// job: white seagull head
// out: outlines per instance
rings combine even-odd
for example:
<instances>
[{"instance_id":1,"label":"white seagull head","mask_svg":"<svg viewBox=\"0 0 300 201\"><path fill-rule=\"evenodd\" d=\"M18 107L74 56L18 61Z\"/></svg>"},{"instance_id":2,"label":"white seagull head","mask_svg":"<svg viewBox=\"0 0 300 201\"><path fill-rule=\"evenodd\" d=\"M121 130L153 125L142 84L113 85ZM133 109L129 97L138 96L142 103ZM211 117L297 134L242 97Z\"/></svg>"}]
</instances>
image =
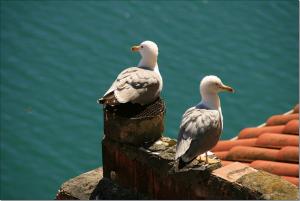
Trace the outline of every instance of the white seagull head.
<instances>
[{"instance_id":1,"label":"white seagull head","mask_svg":"<svg viewBox=\"0 0 300 201\"><path fill-rule=\"evenodd\" d=\"M134 52L138 52L141 54L142 58L139 64L139 66L153 68L157 65L158 47L154 42L150 41L145 41L138 45L134 46L130 49Z\"/></svg>"},{"instance_id":2,"label":"white seagull head","mask_svg":"<svg viewBox=\"0 0 300 201\"><path fill-rule=\"evenodd\" d=\"M219 77L212 75L208 75L210 76L205 76L200 83L200 92L202 96L204 96L210 94L216 94L223 91L232 92L233 94L234 90L234 89L229 86L226 85L222 83L221 79Z\"/></svg>"}]
</instances>

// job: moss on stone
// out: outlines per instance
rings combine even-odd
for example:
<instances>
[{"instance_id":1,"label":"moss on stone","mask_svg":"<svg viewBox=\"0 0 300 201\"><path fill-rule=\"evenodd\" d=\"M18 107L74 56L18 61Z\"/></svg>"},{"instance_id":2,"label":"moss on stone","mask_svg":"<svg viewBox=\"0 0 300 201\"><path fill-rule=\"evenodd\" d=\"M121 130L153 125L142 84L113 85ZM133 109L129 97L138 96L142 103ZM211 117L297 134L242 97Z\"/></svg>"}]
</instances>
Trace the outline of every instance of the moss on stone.
<instances>
[{"instance_id":1,"label":"moss on stone","mask_svg":"<svg viewBox=\"0 0 300 201\"><path fill-rule=\"evenodd\" d=\"M259 191L262 195L261 199L283 200L295 200L299 199L299 192L297 187L289 182L282 179L278 176L262 171L257 171L259 172L250 173L243 176L237 180L237 184L238 183L254 191Z\"/></svg>"}]
</instances>

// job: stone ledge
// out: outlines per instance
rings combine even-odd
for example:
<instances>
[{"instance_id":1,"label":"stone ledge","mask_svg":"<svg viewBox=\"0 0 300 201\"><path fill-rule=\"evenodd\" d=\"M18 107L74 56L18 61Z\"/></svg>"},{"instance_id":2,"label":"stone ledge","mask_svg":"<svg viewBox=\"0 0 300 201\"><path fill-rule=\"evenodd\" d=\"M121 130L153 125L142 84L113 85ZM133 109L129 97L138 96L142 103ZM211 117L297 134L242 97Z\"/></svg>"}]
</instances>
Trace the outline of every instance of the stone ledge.
<instances>
[{"instance_id":1,"label":"stone ledge","mask_svg":"<svg viewBox=\"0 0 300 201\"><path fill-rule=\"evenodd\" d=\"M297 187L289 182L276 175L271 174L267 172L261 171L256 171L258 172L253 172L245 175L239 178L237 181L240 185L261 193L261 199L272 200L294 200L298 199L299 201L299 192Z\"/></svg>"},{"instance_id":2,"label":"stone ledge","mask_svg":"<svg viewBox=\"0 0 300 201\"><path fill-rule=\"evenodd\" d=\"M67 181L63 183L58 192L56 196L56 199L60 200L64 200L75 199L85 200L89 199L91 194L94 190L98 183L102 178L103 176L103 172L102 168L97 168L97 169L89 171Z\"/></svg>"},{"instance_id":3,"label":"stone ledge","mask_svg":"<svg viewBox=\"0 0 300 201\"><path fill-rule=\"evenodd\" d=\"M225 167L221 167L219 160L213 157L209 158L214 162L207 166L203 166L203 162L196 159L190 165L179 171L174 170L174 161L176 142L170 138L162 137L150 146L137 147L121 143L107 139L103 139L102 146L103 152L104 177L108 178L121 186L131 189L134 192L142 193L152 199L259 199L280 198L297 199L298 189L293 185L274 175L260 171L239 163L234 163ZM265 175L264 179L270 181L262 183L256 182L256 184L250 179L259 175ZM275 186L271 184L276 181L282 185ZM271 195L268 189L272 189ZM280 194L281 196L274 196Z\"/></svg>"},{"instance_id":4,"label":"stone ledge","mask_svg":"<svg viewBox=\"0 0 300 201\"><path fill-rule=\"evenodd\" d=\"M297 187L275 175L260 171L243 164L237 162L221 168L219 161L212 156L210 160L214 162L203 168L203 163L195 159L189 166L177 172L174 168L175 141L169 138L162 138L150 146L142 147L137 147L105 139L103 141L103 157L104 167L93 170L78 176L64 183L57 194L56 199L152 199L235 199L282 199L297 200L299 191Z\"/></svg>"},{"instance_id":5,"label":"stone ledge","mask_svg":"<svg viewBox=\"0 0 300 201\"><path fill-rule=\"evenodd\" d=\"M88 199L95 200L126 200L147 199L147 197L139 193L135 193L116 184L106 178L103 178L103 171L102 167L101 167L82 174L63 183L58 192L56 196L56 200L90 200Z\"/></svg>"},{"instance_id":6,"label":"stone ledge","mask_svg":"<svg viewBox=\"0 0 300 201\"><path fill-rule=\"evenodd\" d=\"M213 176L207 184L208 185L213 187L211 192L223 189L223 191L206 197L212 199L229 199L230 196L236 199L238 198L278 200L296 200L298 195L298 191L296 187L277 176L262 171L258 171L250 167L246 170L244 165L239 163L235 163L234 167L228 168L228 166L218 169L213 172ZM103 178L103 173L102 168L98 168L82 174L65 182L61 187L56 195L56 199L61 200L89 200L87 199L96 200L137 200L141 199L145 200L150 199L142 194L131 191L116 184L107 178ZM200 186L194 186L194 187L198 195L203 194L203 188ZM225 179L229 178L234 179L229 182Z\"/></svg>"}]
</instances>

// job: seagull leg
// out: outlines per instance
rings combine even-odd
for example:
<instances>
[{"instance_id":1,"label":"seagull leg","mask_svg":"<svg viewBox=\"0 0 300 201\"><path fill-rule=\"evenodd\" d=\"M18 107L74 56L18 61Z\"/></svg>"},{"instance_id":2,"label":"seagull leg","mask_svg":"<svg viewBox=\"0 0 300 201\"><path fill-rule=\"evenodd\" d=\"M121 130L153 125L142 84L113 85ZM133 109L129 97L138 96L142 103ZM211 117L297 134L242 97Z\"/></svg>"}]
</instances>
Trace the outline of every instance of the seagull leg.
<instances>
[{"instance_id":1,"label":"seagull leg","mask_svg":"<svg viewBox=\"0 0 300 201\"><path fill-rule=\"evenodd\" d=\"M207 165L208 163L208 157L207 159L208 155L207 157L207 152L205 152L206 161L205 161Z\"/></svg>"}]
</instances>

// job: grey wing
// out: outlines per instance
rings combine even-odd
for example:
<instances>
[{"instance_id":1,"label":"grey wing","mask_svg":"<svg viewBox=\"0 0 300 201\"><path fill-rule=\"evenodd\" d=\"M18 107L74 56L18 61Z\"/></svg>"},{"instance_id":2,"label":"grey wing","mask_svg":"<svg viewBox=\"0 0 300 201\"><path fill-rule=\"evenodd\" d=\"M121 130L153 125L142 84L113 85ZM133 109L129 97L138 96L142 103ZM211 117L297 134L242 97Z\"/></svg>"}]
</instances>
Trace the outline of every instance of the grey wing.
<instances>
[{"instance_id":1,"label":"grey wing","mask_svg":"<svg viewBox=\"0 0 300 201\"><path fill-rule=\"evenodd\" d=\"M128 68L124 70L119 74L117 78L113 83L111 86L106 92L103 96L104 97L114 91L117 87L117 83L118 79L120 79L123 75L129 73L127 72L132 72L136 70L136 67L130 67L132 68Z\"/></svg>"},{"instance_id":2,"label":"grey wing","mask_svg":"<svg viewBox=\"0 0 300 201\"><path fill-rule=\"evenodd\" d=\"M119 103L116 98L114 94L114 91L116 87L116 82L115 80L111 86L102 97L103 98L99 98L97 102L100 104L104 104L113 105L119 104Z\"/></svg>"},{"instance_id":3,"label":"grey wing","mask_svg":"<svg viewBox=\"0 0 300 201\"><path fill-rule=\"evenodd\" d=\"M176 154L175 159L184 156L186 162L187 161L191 160L195 157L200 154L203 149L207 149L208 144L204 144L204 142L214 136L215 132L219 130L220 126L220 117L219 112L215 110L211 110L201 109L194 107L192 107L185 112L183 116L178 137L176 150Z\"/></svg>"},{"instance_id":4,"label":"grey wing","mask_svg":"<svg viewBox=\"0 0 300 201\"><path fill-rule=\"evenodd\" d=\"M114 85L116 85L116 81L114 81L110 88L109 88L103 96L104 97L114 91L116 86Z\"/></svg>"},{"instance_id":5,"label":"grey wing","mask_svg":"<svg viewBox=\"0 0 300 201\"><path fill-rule=\"evenodd\" d=\"M119 103L124 103L129 102L145 104L152 101L160 93L159 89L161 83L159 75L153 71L134 67L128 69L124 71L120 74L115 82L114 94Z\"/></svg>"}]
</instances>

